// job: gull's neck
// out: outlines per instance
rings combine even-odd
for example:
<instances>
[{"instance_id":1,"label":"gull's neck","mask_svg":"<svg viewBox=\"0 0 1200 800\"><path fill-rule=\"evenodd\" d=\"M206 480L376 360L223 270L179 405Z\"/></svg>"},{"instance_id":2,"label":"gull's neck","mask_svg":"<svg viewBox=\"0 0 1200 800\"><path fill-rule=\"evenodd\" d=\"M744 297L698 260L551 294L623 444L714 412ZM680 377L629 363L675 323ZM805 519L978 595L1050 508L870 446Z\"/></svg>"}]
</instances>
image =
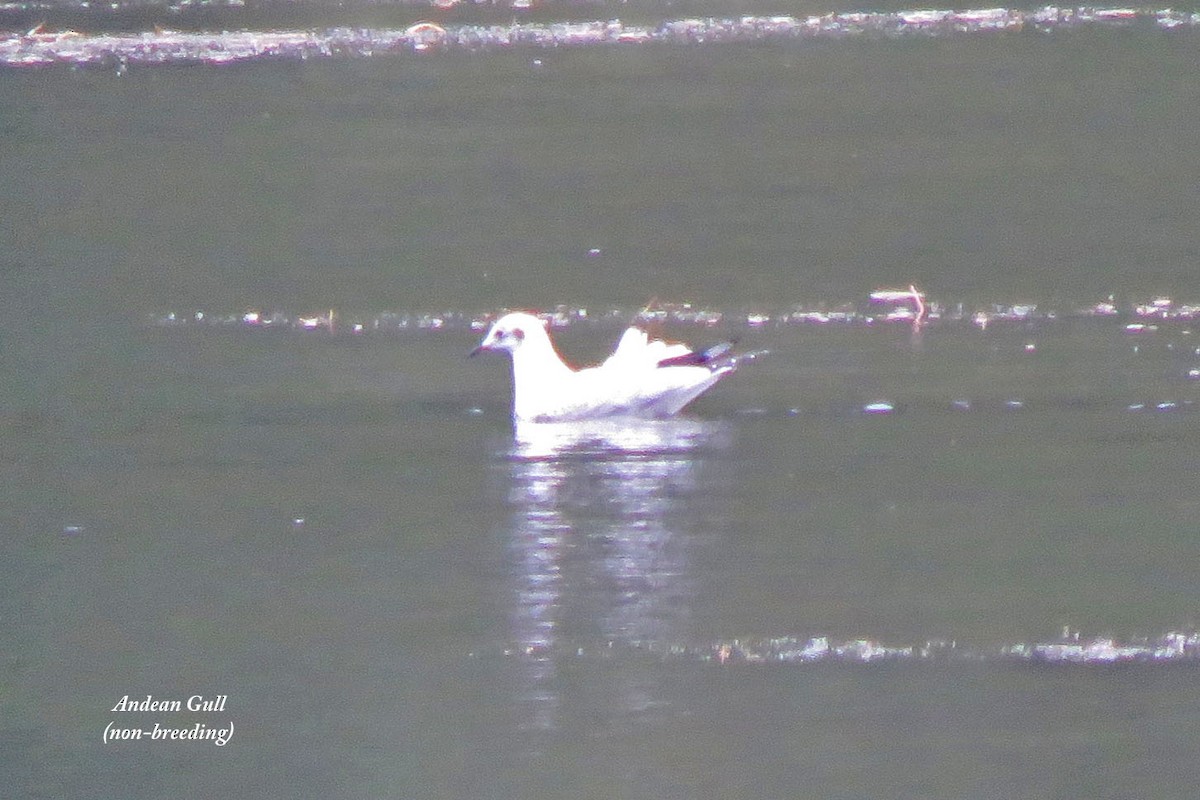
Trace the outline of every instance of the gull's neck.
<instances>
[{"instance_id":1,"label":"gull's neck","mask_svg":"<svg viewBox=\"0 0 1200 800\"><path fill-rule=\"evenodd\" d=\"M554 404L555 392L574 371L562 361L545 331L539 330L527 338L512 354L514 401L513 414L518 419L532 419L547 413Z\"/></svg>"}]
</instances>

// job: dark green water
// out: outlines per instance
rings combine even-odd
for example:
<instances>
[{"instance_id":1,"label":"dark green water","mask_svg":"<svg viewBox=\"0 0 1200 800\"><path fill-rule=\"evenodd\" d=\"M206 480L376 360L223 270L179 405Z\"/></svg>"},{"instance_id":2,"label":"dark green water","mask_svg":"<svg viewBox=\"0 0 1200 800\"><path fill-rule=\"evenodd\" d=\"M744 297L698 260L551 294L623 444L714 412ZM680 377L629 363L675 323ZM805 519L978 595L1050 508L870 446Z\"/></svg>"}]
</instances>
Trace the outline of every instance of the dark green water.
<instances>
[{"instance_id":1,"label":"dark green water","mask_svg":"<svg viewBox=\"0 0 1200 800\"><path fill-rule=\"evenodd\" d=\"M114 310L265 305L369 308L614 303L637 307L649 296L727 303L854 297L877 284L912 280L936 295L982 301L1090 301L1111 292L1187 294L1195 260L1198 85L1191 37L1152 32L1100 31L933 40L816 42L765 47L583 49L200 69L6 73L3 80L6 273L91 262L69 285ZM607 255L599 265L586 254L596 246Z\"/></svg>"},{"instance_id":2,"label":"dark green water","mask_svg":"<svg viewBox=\"0 0 1200 800\"><path fill-rule=\"evenodd\" d=\"M954 639L983 653L1073 630L1125 639L1196 628L1198 601L1196 336L1185 321L1134 337L1116 320L1066 320L980 330L967 326L724 329L773 352L701 399L671 447L532 460L513 450L505 363L462 358L477 336L464 330L359 336L145 325L148 313L493 308L509 305L639 306L652 296L742 310L861 298L876 285L914 282L947 301L1088 304L1107 297L1195 299L1200 148L1194 37L1108 30L1068 35L609 50L502 53L210 68L6 72L0 75L0 284L6 304L0 334L0 783L18 798L210 796L460 798L1192 798L1199 778L1195 664L1041 665L998 659L759 665L667 657L637 644L698 647L742 637L873 639L899 646ZM236 725L229 743L101 740L112 720L131 726ZM223 713L112 713L122 695L167 699L228 695ZM563 333L563 350L581 360L601 355L618 330L598 324ZM897 409L879 417L859 410L882 399Z\"/></svg>"}]
</instances>

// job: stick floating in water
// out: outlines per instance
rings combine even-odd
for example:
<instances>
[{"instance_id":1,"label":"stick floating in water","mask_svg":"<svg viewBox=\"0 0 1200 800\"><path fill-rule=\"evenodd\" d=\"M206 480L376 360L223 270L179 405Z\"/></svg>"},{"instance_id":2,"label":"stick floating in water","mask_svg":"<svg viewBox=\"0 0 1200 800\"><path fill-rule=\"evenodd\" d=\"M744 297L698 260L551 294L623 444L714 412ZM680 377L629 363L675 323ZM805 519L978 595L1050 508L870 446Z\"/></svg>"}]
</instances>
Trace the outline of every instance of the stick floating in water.
<instances>
[{"instance_id":1,"label":"stick floating in water","mask_svg":"<svg viewBox=\"0 0 1200 800\"><path fill-rule=\"evenodd\" d=\"M927 316L927 310L924 300L924 294L918 290L915 285L911 285L905 290L881 289L873 291L869 296L871 301L878 303L901 304L912 303L912 310L905 307L889 314L887 319L911 321L914 328L922 327Z\"/></svg>"}]
</instances>

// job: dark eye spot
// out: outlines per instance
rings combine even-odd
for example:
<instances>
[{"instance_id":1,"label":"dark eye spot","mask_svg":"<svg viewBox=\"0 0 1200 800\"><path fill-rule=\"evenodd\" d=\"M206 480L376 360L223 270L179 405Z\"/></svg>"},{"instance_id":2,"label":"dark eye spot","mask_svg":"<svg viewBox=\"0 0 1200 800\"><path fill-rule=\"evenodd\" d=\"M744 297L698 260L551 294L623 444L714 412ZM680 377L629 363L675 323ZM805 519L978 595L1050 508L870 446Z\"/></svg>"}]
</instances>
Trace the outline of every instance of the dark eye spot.
<instances>
[{"instance_id":1,"label":"dark eye spot","mask_svg":"<svg viewBox=\"0 0 1200 800\"><path fill-rule=\"evenodd\" d=\"M515 329L512 331L512 335L518 342L523 341L525 335L523 329Z\"/></svg>"}]
</instances>

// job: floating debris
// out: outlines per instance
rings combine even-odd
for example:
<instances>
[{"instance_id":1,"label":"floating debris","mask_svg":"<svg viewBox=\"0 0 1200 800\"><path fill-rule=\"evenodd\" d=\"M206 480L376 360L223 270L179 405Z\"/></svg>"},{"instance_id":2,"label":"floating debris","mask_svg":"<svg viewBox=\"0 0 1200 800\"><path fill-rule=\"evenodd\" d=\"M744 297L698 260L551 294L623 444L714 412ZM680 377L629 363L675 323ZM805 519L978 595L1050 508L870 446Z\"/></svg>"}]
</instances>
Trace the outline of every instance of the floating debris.
<instances>
[{"instance_id":1,"label":"floating debris","mask_svg":"<svg viewBox=\"0 0 1200 800\"><path fill-rule=\"evenodd\" d=\"M57 64L115 66L123 73L131 65L197 64L216 65L262 60L303 60L319 58L360 58L450 50L466 51L593 46L631 46L649 43L692 45L731 42L859 37L955 36L1031 29L1049 31L1089 26L1126 27L1137 24L1164 30L1200 27L1200 14L1171 10L1047 6L1039 9L910 10L894 12L850 12L798 17L792 15L687 18L645 25L627 24L620 20L537 22L516 20L506 25L447 25L423 21L403 29L337 27L316 31L277 30L187 31L157 28L151 31L91 33L72 30L48 31L41 25L27 32L0 37L0 66L37 67ZM509 0L515 11L529 6L529 0Z\"/></svg>"},{"instance_id":2,"label":"floating debris","mask_svg":"<svg viewBox=\"0 0 1200 800\"><path fill-rule=\"evenodd\" d=\"M895 290L881 289L872 292L869 297L872 302L893 305L884 317L885 321L893 322L900 321L910 323L915 330L921 327L925 321L928 314L928 310L925 303L925 295L917 289L914 285L910 285L907 290Z\"/></svg>"}]
</instances>

